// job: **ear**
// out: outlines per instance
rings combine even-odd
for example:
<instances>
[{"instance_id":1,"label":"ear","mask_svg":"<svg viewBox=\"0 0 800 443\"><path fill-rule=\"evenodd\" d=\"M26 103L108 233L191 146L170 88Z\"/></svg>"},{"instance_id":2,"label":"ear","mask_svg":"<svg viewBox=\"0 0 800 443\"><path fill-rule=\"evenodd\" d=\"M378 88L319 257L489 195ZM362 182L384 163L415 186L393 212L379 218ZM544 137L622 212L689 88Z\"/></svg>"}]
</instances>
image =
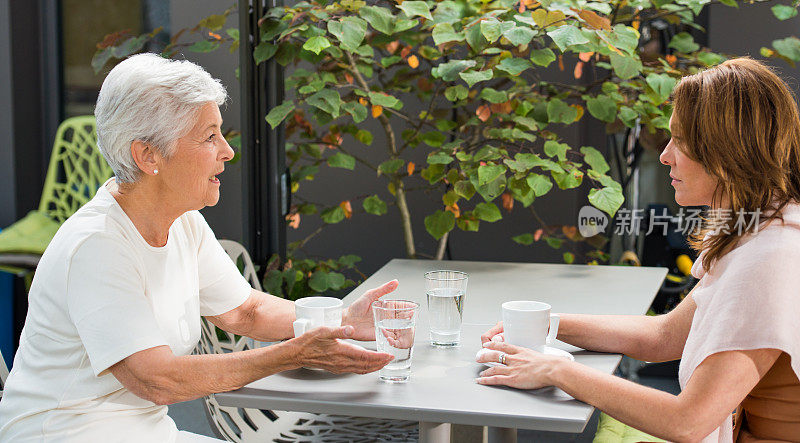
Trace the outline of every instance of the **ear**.
<instances>
[{"instance_id":1,"label":"ear","mask_svg":"<svg viewBox=\"0 0 800 443\"><path fill-rule=\"evenodd\" d=\"M154 171L159 169L159 165L161 162L161 157L157 151L150 145L140 140L134 140L131 144L131 153L134 161L144 175L155 175Z\"/></svg>"}]
</instances>

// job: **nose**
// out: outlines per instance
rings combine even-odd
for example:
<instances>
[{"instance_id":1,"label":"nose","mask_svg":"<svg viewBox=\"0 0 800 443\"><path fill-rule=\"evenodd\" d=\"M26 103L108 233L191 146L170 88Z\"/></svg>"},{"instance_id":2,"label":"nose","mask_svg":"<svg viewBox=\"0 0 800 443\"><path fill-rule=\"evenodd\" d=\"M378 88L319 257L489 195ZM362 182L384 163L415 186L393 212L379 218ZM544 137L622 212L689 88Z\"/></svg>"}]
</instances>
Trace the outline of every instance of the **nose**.
<instances>
[{"instance_id":1,"label":"nose","mask_svg":"<svg viewBox=\"0 0 800 443\"><path fill-rule=\"evenodd\" d=\"M223 137L223 145L219 152L219 160L226 162L231 160L235 154L234 150L231 147L227 141Z\"/></svg>"},{"instance_id":2,"label":"nose","mask_svg":"<svg viewBox=\"0 0 800 443\"><path fill-rule=\"evenodd\" d=\"M670 141L664 149L660 155L659 158L660 163L664 164L665 165L670 165L672 140L671 142L671 139Z\"/></svg>"}]
</instances>

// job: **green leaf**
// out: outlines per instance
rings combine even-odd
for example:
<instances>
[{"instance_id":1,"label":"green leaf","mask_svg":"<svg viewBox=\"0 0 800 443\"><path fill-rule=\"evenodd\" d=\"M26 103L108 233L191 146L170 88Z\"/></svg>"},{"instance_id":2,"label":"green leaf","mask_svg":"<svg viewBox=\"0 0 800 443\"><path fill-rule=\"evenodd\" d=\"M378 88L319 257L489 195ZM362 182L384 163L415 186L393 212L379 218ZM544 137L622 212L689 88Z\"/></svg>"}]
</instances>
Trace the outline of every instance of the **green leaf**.
<instances>
[{"instance_id":1,"label":"green leaf","mask_svg":"<svg viewBox=\"0 0 800 443\"><path fill-rule=\"evenodd\" d=\"M340 257L338 260L341 265L347 267L347 268L351 268L357 263L363 260L362 259L362 258L358 256L350 254Z\"/></svg>"},{"instance_id":2,"label":"green leaf","mask_svg":"<svg viewBox=\"0 0 800 443\"><path fill-rule=\"evenodd\" d=\"M390 108L399 110L403 106L402 102L395 97L381 92L375 92L371 91L368 93L370 101L372 104L381 106L385 108Z\"/></svg>"},{"instance_id":3,"label":"green leaf","mask_svg":"<svg viewBox=\"0 0 800 443\"><path fill-rule=\"evenodd\" d=\"M533 191L536 197L539 197L548 193L553 185L549 178L546 176L532 173L527 176L526 180L527 184Z\"/></svg>"},{"instance_id":4,"label":"green leaf","mask_svg":"<svg viewBox=\"0 0 800 443\"><path fill-rule=\"evenodd\" d=\"M700 47L696 42L695 44L693 37L687 32L682 32L675 35L669 43L668 47L676 49L678 51L685 53L689 53L697 51Z\"/></svg>"},{"instance_id":5,"label":"green leaf","mask_svg":"<svg viewBox=\"0 0 800 443\"><path fill-rule=\"evenodd\" d=\"M610 55L611 64L616 74L622 79L629 79L635 77L642 69L642 64L637 56L633 56L621 55L613 51Z\"/></svg>"},{"instance_id":6,"label":"green leaf","mask_svg":"<svg viewBox=\"0 0 800 443\"><path fill-rule=\"evenodd\" d=\"M330 283L328 277L328 273L324 271L317 271L312 274L308 281L308 284L310 288L317 292L323 292L329 289Z\"/></svg>"},{"instance_id":7,"label":"green leaf","mask_svg":"<svg viewBox=\"0 0 800 443\"><path fill-rule=\"evenodd\" d=\"M306 99L306 103L319 109L331 115L332 118L338 118L341 104L341 99L338 91L331 89L323 89L310 96Z\"/></svg>"},{"instance_id":8,"label":"green leaf","mask_svg":"<svg viewBox=\"0 0 800 443\"><path fill-rule=\"evenodd\" d=\"M659 101L657 104L662 103L668 99L677 82L677 80L667 74L658 74L652 73L647 76L646 81L647 83L659 97Z\"/></svg>"},{"instance_id":9,"label":"green leaf","mask_svg":"<svg viewBox=\"0 0 800 443\"><path fill-rule=\"evenodd\" d=\"M361 129L359 129L354 136L354 138L364 144L370 146L373 140L373 136L371 132L367 130Z\"/></svg>"},{"instance_id":10,"label":"green leaf","mask_svg":"<svg viewBox=\"0 0 800 443\"><path fill-rule=\"evenodd\" d=\"M534 241L534 235L529 233L525 233L523 234L512 237L512 240L517 243L527 246L531 245Z\"/></svg>"},{"instance_id":11,"label":"green leaf","mask_svg":"<svg viewBox=\"0 0 800 443\"><path fill-rule=\"evenodd\" d=\"M561 100L556 98L549 101L546 109L548 120L552 123L563 123L568 124L574 122L577 117L577 109L570 106Z\"/></svg>"},{"instance_id":12,"label":"green leaf","mask_svg":"<svg viewBox=\"0 0 800 443\"><path fill-rule=\"evenodd\" d=\"M612 187L605 187L601 189L591 189L589 192L588 199L591 204L597 208L607 213L612 217L624 202L624 196L621 189Z\"/></svg>"},{"instance_id":13,"label":"green leaf","mask_svg":"<svg viewBox=\"0 0 800 443\"><path fill-rule=\"evenodd\" d=\"M274 56L278 49L278 46L268 42L260 42L256 47L253 53L254 61L258 64L271 58Z\"/></svg>"},{"instance_id":14,"label":"green leaf","mask_svg":"<svg viewBox=\"0 0 800 443\"><path fill-rule=\"evenodd\" d=\"M636 111L631 108L626 106L621 106L619 112L619 116L621 121L627 126L631 128L635 126L636 118L640 115Z\"/></svg>"},{"instance_id":15,"label":"green leaf","mask_svg":"<svg viewBox=\"0 0 800 443\"><path fill-rule=\"evenodd\" d=\"M197 26L209 28L210 30L215 31L221 29L224 25L227 19L225 15L218 14L214 14L207 17L203 19L199 22Z\"/></svg>"},{"instance_id":16,"label":"green leaf","mask_svg":"<svg viewBox=\"0 0 800 443\"><path fill-rule=\"evenodd\" d=\"M352 116L355 123L359 123L363 121L367 118L367 110L365 106L360 103L356 102L346 102L341 105L341 108L348 112Z\"/></svg>"},{"instance_id":17,"label":"green leaf","mask_svg":"<svg viewBox=\"0 0 800 443\"><path fill-rule=\"evenodd\" d=\"M484 221L490 222L494 222L502 219L502 215L496 205L492 203L484 202L476 205L474 212L475 216Z\"/></svg>"},{"instance_id":18,"label":"green leaf","mask_svg":"<svg viewBox=\"0 0 800 443\"><path fill-rule=\"evenodd\" d=\"M427 158L428 164L441 164L445 165L451 163L453 160L453 158L445 153L440 151L438 151L430 154Z\"/></svg>"},{"instance_id":19,"label":"green leaf","mask_svg":"<svg viewBox=\"0 0 800 443\"><path fill-rule=\"evenodd\" d=\"M493 181L505 173L506 167L499 165L488 164L479 166L478 171L478 185L484 185Z\"/></svg>"},{"instance_id":20,"label":"green leaf","mask_svg":"<svg viewBox=\"0 0 800 443\"><path fill-rule=\"evenodd\" d=\"M598 34L603 36L615 47L624 51L629 55L634 55L639 44L640 33L636 29L622 24L616 24L612 31L599 31Z\"/></svg>"},{"instance_id":21,"label":"green leaf","mask_svg":"<svg viewBox=\"0 0 800 443\"><path fill-rule=\"evenodd\" d=\"M551 170L551 174L557 186L561 189L571 189L577 187L582 183L583 173L579 169L575 168L561 173Z\"/></svg>"},{"instance_id":22,"label":"green leaf","mask_svg":"<svg viewBox=\"0 0 800 443\"><path fill-rule=\"evenodd\" d=\"M552 62L556 60L556 56L550 48L545 48L543 49L536 49L531 51L531 60L537 65L545 67L549 66Z\"/></svg>"},{"instance_id":23,"label":"green leaf","mask_svg":"<svg viewBox=\"0 0 800 443\"><path fill-rule=\"evenodd\" d=\"M355 166L355 159L351 156L347 154L341 153L337 153L327 158L327 163L330 167L345 168L343 169L353 170Z\"/></svg>"},{"instance_id":24,"label":"green leaf","mask_svg":"<svg viewBox=\"0 0 800 443\"><path fill-rule=\"evenodd\" d=\"M333 224L338 223L345 219L345 215L344 210L339 206L327 209L321 213L321 217L324 222L328 224Z\"/></svg>"},{"instance_id":25,"label":"green leaf","mask_svg":"<svg viewBox=\"0 0 800 443\"><path fill-rule=\"evenodd\" d=\"M457 79L459 73L476 65L478 63L474 60L451 60L445 63L442 63L432 69L431 73L434 78L441 78L445 81L453 81Z\"/></svg>"},{"instance_id":26,"label":"green leaf","mask_svg":"<svg viewBox=\"0 0 800 443\"><path fill-rule=\"evenodd\" d=\"M564 252L563 255L563 259L566 264L572 264L574 261L575 257L573 253L569 252Z\"/></svg>"},{"instance_id":27,"label":"green leaf","mask_svg":"<svg viewBox=\"0 0 800 443\"><path fill-rule=\"evenodd\" d=\"M270 124L271 128L274 129L280 124L281 124L286 117L295 109L294 103L290 100L285 100L282 104L272 108L266 117L266 121Z\"/></svg>"},{"instance_id":28,"label":"green leaf","mask_svg":"<svg viewBox=\"0 0 800 443\"><path fill-rule=\"evenodd\" d=\"M481 33L487 41L488 43L492 43L500 37L501 33L500 22L495 19L490 19L488 20L483 20L479 22Z\"/></svg>"},{"instance_id":29,"label":"green leaf","mask_svg":"<svg viewBox=\"0 0 800 443\"><path fill-rule=\"evenodd\" d=\"M451 191L448 191L443 195L442 200L445 206L450 206L454 204L458 201L460 197L454 190L449 190Z\"/></svg>"},{"instance_id":30,"label":"green leaf","mask_svg":"<svg viewBox=\"0 0 800 443\"><path fill-rule=\"evenodd\" d=\"M451 23L440 23L433 28L432 35L434 42L437 46L445 43L452 42L457 42L464 41L465 38L463 34L455 31Z\"/></svg>"},{"instance_id":31,"label":"green leaf","mask_svg":"<svg viewBox=\"0 0 800 443\"><path fill-rule=\"evenodd\" d=\"M412 18L415 16L423 17L429 20L434 20L430 12L430 9L425 1L411 1L407 0L396 6L403 11L407 17Z\"/></svg>"},{"instance_id":32,"label":"green leaf","mask_svg":"<svg viewBox=\"0 0 800 443\"><path fill-rule=\"evenodd\" d=\"M580 148L580 152L584 154L584 160L590 167L594 171L600 174L605 174L610 168L605 159L603 155L596 149L593 147L585 146Z\"/></svg>"},{"instance_id":33,"label":"green leaf","mask_svg":"<svg viewBox=\"0 0 800 443\"><path fill-rule=\"evenodd\" d=\"M531 62L526 59L518 58L506 58L501 61L495 68L499 70L507 72L513 76L518 76L524 71L532 67Z\"/></svg>"},{"instance_id":34,"label":"green leaf","mask_svg":"<svg viewBox=\"0 0 800 443\"><path fill-rule=\"evenodd\" d=\"M773 41L772 44L776 51L781 55L793 61L800 61L800 39L793 37L788 37L783 39Z\"/></svg>"},{"instance_id":35,"label":"green leaf","mask_svg":"<svg viewBox=\"0 0 800 443\"><path fill-rule=\"evenodd\" d=\"M783 5L780 4L772 6L771 10L776 18L780 20L786 20L795 16L799 13L796 8L791 6Z\"/></svg>"},{"instance_id":36,"label":"green leaf","mask_svg":"<svg viewBox=\"0 0 800 443\"><path fill-rule=\"evenodd\" d=\"M474 86L478 82L491 80L493 77L493 70L489 69L482 71L477 71L471 70L459 73L459 76L467 83L470 88ZM465 96L462 98L466 98L466 94Z\"/></svg>"},{"instance_id":37,"label":"green leaf","mask_svg":"<svg viewBox=\"0 0 800 443\"><path fill-rule=\"evenodd\" d=\"M564 52L571 46L583 44L591 42L582 34L579 28L573 25L565 24L554 29L546 33L553 39L553 40L562 52Z\"/></svg>"},{"instance_id":38,"label":"green leaf","mask_svg":"<svg viewBox=\"0 0 800 443\"><path fill-rule=\"evenodd\" d=\"M313 52L318 55L325 49L331 46L330 41L326 37L322 36L316 36L307 40L303 46L303 49Z\"/></svg>"},{"instance_id":39,"label":"green leaf","mask_svg":"<svg viewBox=\"0 0 800 443\"><path fill-rule=\"evenodd\" d=\"M451 86L445 89L445 97L449 100L454 102L468 97L469 90L462 85L457 85L455 86ZM462 78L465 73L461 73ZM489 72L491 76L491 71L489 71Z\"/></svg>"},{"instance_id":40,"label":"green leaf","mask_svg":"<svg viewBox=\"0 0 800 443\"><path fill-rule=\"evenodd\" d=\"M469 46L475 53L479 53L483 51L489 43L483 35L481 31L481 27L479 23L477 23L464 30L465 34L466 40Z\"/></svg>"},{"instance_id":41,"label":"green leaf","mask_svg":"<svg viewBox=\"0 0 800 443\"><path fill-rule=\"evenodd\" d=\"M338 39L341 43L342 48L355 53L365 37L367 29L367 22L358 17L351 16L342 18L340 21L328 21L328 31Z\"/></svg>"},{"instance_id":42,"label":"green leaf","mask_svg":"<svg viewBox=\"0 0 800 443\"><path fill-rule=\"evenodd\" d=\"M552 158L553 157L557 157L560 162L566 160L566 153L569 149L569 146L566 144L557 142L552 140L547 140L544 145L544 150L545 154Z\"/></svg>"},{"instance_id":43,"label":"green leaf","mask_svg":"<svg viewBox=\"0 0 800 443\"><path fill-rule=\"evenodd\" d=\"M432 131L424 133L421 137L421 140L425 143L432 147L438 147L442 146L447 139L446 135L438 131Z\"/></svg>"},{"instance_id":44,"label":"green leaf","mask_svg":"<svg viewBox=\"0 0 800 443\"><path fill-rule=\"evenodd\" d=\"M599 96L586 99L587 109L590 114L599 120L611 123L616 120L617 110L617 104L612 98L606 95L599 95Z\"/></svg>"},{"instance_id":45,"label":"green leaf","mask_svg":"<svg viewBox=\"0 0 800 443\"><path fill-rule=\"evenodd\" d=\"M484 88L480 94L480 98L481 98L491 103L497 104L500 103L504 103L508 101L508 94L504 91L498 91L492 88Z\"/></svg>"},{"instance_id":46,"label":"green leaf","mask_svg":"<svg viewBox=\"0 0 800 443\"><path fill-rule=\"evenodd\" d=\"M396 19L388 9L376 6L363 6L358 9L358 14L370 24L373 28L386 35L392 35L394 32Z\"/></svg>"},{"instance_id":47,"label":"green leaf","mask_svg":"<svg viewBox=\"0 0 800 443\"><path fill-rule=\"evenodd\" d=\"M518 26L505 33L503 36L507 39L514 45L519 46L528 44L536 34L533 30L527 27L522 26Z\"/></svg>"},{"instance_id":48,"label":"green leaf","mask_svg":"<svg viewBox=\"0 0 800 443\"><path fill-rule=\"evenodd\" d=\"M449 211L443 211L439 210L434 213L424 218L424 222L427 232L437 240L438 240L445 234L453 229L455 225L455 217L453 213Z\"/></svg>"},{"instance_id":49,"label":"green leaf","mask_svg":"<svg viewBox=\"0 0 800 443\"><path fill-rule=\"evenodd\" d=\"M551 248L556 249L560 249L563 243L563 240L558 238L548 236L544 238L546 242Z\"/></svg>"},{"instance_id":50,"label":"green leaf","mask_svg":"<svg viewBox=\"0 0 800 443\"><path fill-rule=\"evenodd\" d=\"M711 52L704 52L706 51L697 53L697 58L703 63L707 66L711 67L716 65L724 61L725 57L719 54Z\"/></svg>"},{"instance_id":51,"label":"green leaf","mask_svg":"<svg viewBox=\"0 0 800 443\"><path fill-rule=\"evenodd\" d=\"M380 199L377 195L373 195L366 198L363 203L363 207L366 212L370 214L377 215L382 215L387 213L387 206L385 202Z\"/></svg>"},{"instance_id":52,"label":"green leaf","mask_svg":"<svg viewBox=\"0 0 800 443\"><path fill-rule=\"evenodd\" d=\"M472 183L466 180L462 180L455 183L454 188L455 191L458 195L467 200L471 199L474 194L475 194L476 190Z\"/></svg>"},{"instance_id":53,"label":"green leaf","mask_svg":"<svg viewBox=\"0 0 800 443\"><path fill-rule=\"evenodd\" d=\"M219 41L214 41L202 40L196 42L187 48L189 51L193 52L204 53L211 52L215 50L219 47Z\"/></svg>"},{"instance_id":54,"label":"green leaf","mask_svg":"<svg viewBox=\"0 0 800 443\"><path fill-rule=\"evenodd\" d=\"M382 163L378 166L378 173L388 174L392 174L396 172L405 162L403 159L397 158L395 159L391 159L386 161Z\"/></svg>"}]
</instances>

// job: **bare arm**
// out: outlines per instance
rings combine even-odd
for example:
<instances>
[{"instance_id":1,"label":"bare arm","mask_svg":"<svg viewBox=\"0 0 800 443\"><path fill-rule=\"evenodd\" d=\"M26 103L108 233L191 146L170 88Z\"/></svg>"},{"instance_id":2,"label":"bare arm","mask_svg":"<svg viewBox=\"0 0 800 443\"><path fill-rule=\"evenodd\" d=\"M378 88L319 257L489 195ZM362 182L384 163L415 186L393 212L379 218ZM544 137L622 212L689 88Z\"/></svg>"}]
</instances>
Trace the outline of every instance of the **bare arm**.
<instances>
[{"instance_id":1,"label":"bare arm","mask_svg":"<svg viewBox=\"0 0 800 443\"><path fill-rule=\"evenodd\" d=\"M674 360L680 358L691 327L692 320L696 306L690 293L679 305L668 314L657 316L588 315L584 314L559 314L561 318L557 338L562 341L584 349L603 352L621 353L640 360L655 362ZM482 342L486 343L503 331L502 322L482 335Z\"/></svg>"},{"instance_id":2,"label":"bare arm","mask_svg":"<svg viewBox=\"0 0 800 443\"><path fill-rule=\"evenodd\" d=\"M278 372L303 366L320 368L335 372L367 373L380 369L393 359L392 355L368 351L336 339L341 338L351 338L354 331L351 326L337 328L318 328L304 334L300 337L278 344L246 351L223 354L175 356L168 346L160 346L137 352L110 367L110 372L128 389L139 397L162 405L198 398L209 394L237 389L251 382Z\"/></svg>"},{"instance_id":3,"label":"bare arm","mask_svg":"<svg viewBox=\"0 0 800 443\"><path fill-rule=\"evenodd\" d=\"M493 341L484 346L499 352L486 352L479 361L497 361L500 352L507 353L506 361L508 366L493 367L481 373L478 383L489 385L504 385L524 389L534 389L551 385L557 386L577 399L593 405L628 425L669 441L684 442L698 441L710 433L724 421L752 389L775 362L782 351L775 349L763 349L719 352L708 357L696 368L684 390L677 396L598 371L587 366L561 358L541 354L531 350Z\"/></svg>"},{"instance_id":4,"label":"bare arm","mask_svg":"<svg viewBox=\"0 0 800 443\"><path fill-rule=\"evenodd\" d=\"M295 319L295 313L294 302L252 289L249 297L242 305L228 312L215 316L205 317L219 328L232 333L249 337L262 341L280 341L294 336L292 323Z\"/></svg>"}]
</instances>

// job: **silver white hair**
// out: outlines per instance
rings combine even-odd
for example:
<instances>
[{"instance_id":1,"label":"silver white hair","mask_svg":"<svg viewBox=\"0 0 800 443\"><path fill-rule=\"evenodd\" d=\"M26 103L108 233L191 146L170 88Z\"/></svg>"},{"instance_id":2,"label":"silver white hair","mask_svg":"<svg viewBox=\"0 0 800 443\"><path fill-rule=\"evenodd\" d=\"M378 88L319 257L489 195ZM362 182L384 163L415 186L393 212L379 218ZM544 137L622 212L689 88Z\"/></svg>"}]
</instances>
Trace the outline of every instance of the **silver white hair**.
<instances>
[{"instance_id":1,"label":"silver white hair","mask_svg":"<svg viewBox=\"0 0 800 443\"><path fill-rule=\"evenodd\" d=\"M138 140L155 147L164 157L169 158L173 153L179 138L183 137L195 124L194 119L202 105L211 102L221 105L227 100L226 88L201 67L189 61L170 60L151 53L132 55L112 69L103 82L95 108L97 127L98 147L115 174L118 182L127 183L135 182L142 174L131 154L131 142Z\"/></svg>"}]
</instances>

